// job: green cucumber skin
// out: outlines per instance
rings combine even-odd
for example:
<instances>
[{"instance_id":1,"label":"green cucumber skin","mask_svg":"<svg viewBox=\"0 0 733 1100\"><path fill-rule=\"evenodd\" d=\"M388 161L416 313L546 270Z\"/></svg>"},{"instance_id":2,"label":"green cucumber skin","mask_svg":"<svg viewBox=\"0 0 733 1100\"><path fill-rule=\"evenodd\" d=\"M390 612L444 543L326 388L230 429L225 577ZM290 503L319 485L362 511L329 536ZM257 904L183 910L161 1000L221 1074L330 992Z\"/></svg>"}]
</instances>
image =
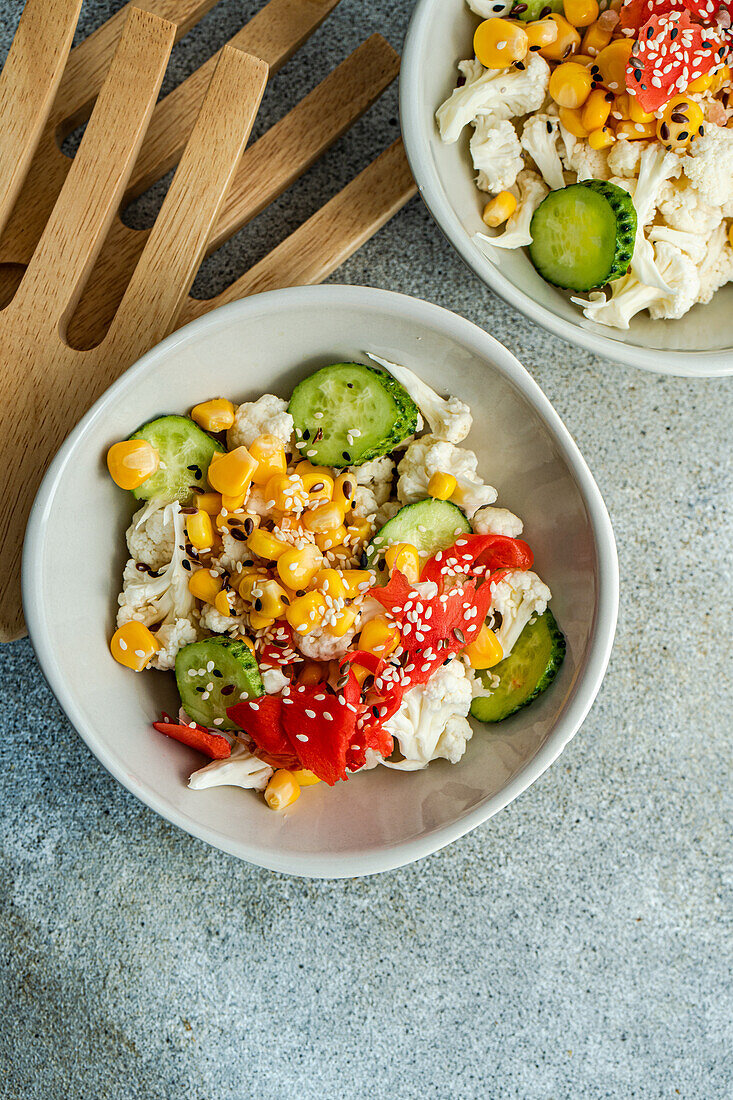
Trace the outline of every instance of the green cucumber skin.
<instances>
[{"instance_id":1,"label":"green cucumber skin","mask_svg":"<svg viewBox=\"0 0 733 1100\"><path fill-rule=\"evenodd\" d=\"M402 507L398 513L384 525L366 548L367 563L373 567L379 560L377 580L381 584L386 584L388 578L379 555L380 550L396 542L406 542L416 546L418 550L426 550L431 555L450 546L460 536L454 533L460 527L462 533L472 533L472 526L460 508L450 502L428 498ZM430 535L438 524L451 534L433 540L424 536ZM427 527L425 533L417 531L418 525Z\"/></svg>"},{"instance_id":2,"label":"green cucumber skin","mask_svg":"<svg viewBox=\"0 0 733 1100\"><path fill-rule=\"evenodd\" d=\"M193 497L193 490L188 486L172 495L160 487L171 480L171 476L176 466L176 454L164 454L159 440L153 441L151 435L155 437L165 423L184 429L191 437L199 442L201 447L201 461L207 467L202 469L203 478L197 478L192 471L187 471L186 480L191 486L195 484L204 489L209 486L206 476L211 454L225 451L225 447L202 429L190 418L176 414L164 414L142 424L129 438L134 439L142 438L156 446L167 467L166 471L158 471L131 493L136 500L148 500L157 495L163 502L178 499L182 505L188 504Z\"/></svg>"},{"instance_id":3,"label":"green cucumber skin","mask_svg":"<svg viewBox=\"0 0 733 1100\"><path fill-rule=\"evenodd\" d=\"M516 647L508 657L487 672L501 676L502 665L511 668L512 657L526 632L544 621L549 636L550 650L547 662L533 690L524 699L519 692L519 701L513 703L510 695L506 698L505 705L496 716L488 717L492 712L492 697L477 697L472 703L470 712L472 717L486 724L495 724L508 718L529 705L549 688L563 663L566 651L566 640L551 611L547 609L534 624L529 624L522 633Z\"/></svg>"},{"instance_id":4,"label":"green cucumber skin","mask_svg":"<svg viewBox=\"0 0 733 1100\"><path fill-rule=\"evenodd\" d=\"M324 439L319 443L314 442L312 448L317 453L309 458L314 464L342 468L361 465L373 459L390 453L417 430L419 410L403 386L392 376L386 372L369 365L354 363L336 363L315 372L296 386L291 397L288 410L293 417L295 427L302 432L307 430L313 432L320 427L324 430ZM326 372L332 372L342 369L352 368L360 373L366 372L389 395L395 406L394 421L384 432L383 437L370 446L360 446L359 441L349 445L348 458L340 451L329 447L329 436L327 420L316 422L307 419L308 413L301 405L307 407L311 404L309 393L315 380Z\"/></svg>"},{"instance_id":5,"label":"green cucumber skin","mask_svg":"<svg viewBox=\"0 0 733 1100\"><path fill-rule=\"evenodd\" d=\"M506 18L517 18L521 21L527 22L534 21L540 18L540 12L547 8L548 12L563 14L564 10L562 0L528 0L527 6L527 10L517 15L514 11L510 11Z\"/></svg>"},{"instance_id":6,"label":"green cucumber skin","mask_svg":"<svg viewBox=\"0 0 733 1100\"><path fill-rule=\"evenodd\" d=\"M627 271L633 256L637 223L636 212L630 195L623 189L607 181L587 180L550 192L536 209L530 224L531 243L528 249L530 258L537 271L545 281L562 289L578 292L588 292L621 277ZM574 271L570 266L561 274L559 265L548 252L548 237L552 231L552 218L556 220L559 212L558 203L566 203L568 207L568 220L573 220L572 204L574 199L581 201L581 188L604 200L608 210L608 221L602 225L601 220L605 207L599 204L596 214L599 226L608 234L613 224L613 241L604 267L602 254L590 255L590 263L585 256L577 261ZM583 276L578 268L582 265L587 274Z\"/></svg>"},{"instance_id":7,"label":"green cucumber skin","mask_svg":"<svg viewBox=\"0 0 733 1100\"><path fill-rule=\"evenodd\" d=\"M183 647L176 656L175 674L182 707L193 720L206 727L222 730L235 730L240 728L226 716L226 708L240 701L241 693L246 692L249 698L257 698L265 692L256 660L248 646L243 642L221 636L213 636ZM187 672L191 668L205 668L212 659L216 665L224 657L223 650L226 654L223 664L229 669L220 679L213 671L202 678L190 677ZM195 688L201 685L201 681L214 683L221 707L217 708L213 703L201 699ZM219 696L218 687L234 683L234 691L227 696ZM221 717L223 721L218 726L214 726L213 719Z\"/></svg>"}]
</instances>

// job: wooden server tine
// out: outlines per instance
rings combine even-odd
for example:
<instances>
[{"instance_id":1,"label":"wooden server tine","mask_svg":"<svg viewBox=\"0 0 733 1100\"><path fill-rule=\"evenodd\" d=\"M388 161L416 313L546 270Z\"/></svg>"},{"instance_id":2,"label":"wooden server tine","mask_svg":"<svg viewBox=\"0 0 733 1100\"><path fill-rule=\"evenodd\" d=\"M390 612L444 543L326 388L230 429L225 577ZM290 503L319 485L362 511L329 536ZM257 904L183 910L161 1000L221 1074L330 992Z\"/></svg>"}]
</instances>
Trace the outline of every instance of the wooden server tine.
<instances>
[{"instance_id":1,"label":"wooden server tine","mask_svg":"<svg viewBox=\"0 0 733 1100\"><path fill-rule=\"evenodd\" d=\"M213 251L279 196L315 162L377 99L399 71L399 56L380 35L373 35L244 153L207 247L207 252ZM90 280L69 326L68 338L73 347L92 348L102 340L136 262L142 252L149 231L131 229L118 219L113 224Z\"/></svg>"},{"instance_id":2,"label":"wooden server tine","mask_svg":"<svg viewBox=\"0 0 733 1100\"><path fill-rule=\"evenodd\" d=\"M0 314L0 337L9 369L3 374L0 407L0 451L7 479L0 514L0 637L8 641L23 632L20 593L20 557L24 524L37 486L53 452L90 402L142 352L170 330L198 265L256 113L266 78L266 65L233 50L223 53L202 109L202 118L160 213L160 228L155 227L122 306L123 316L104 344L90 352L74 351L63 340L63 322L122 193L159 88L175 29L169 22L132 9L74 164L17 295Z\"/></svg>"},{"instance_id":3,"label":"wooden server tine","mask_svg":"<svg viewBox=\"0 0 733 1100\"><path fill-rule=\"evenodd\" d=\"M69 52L81 6L81 0L28 0L24 9L0 78L0 233L4 229L29 167L51 108Z\"/></svg>"}]
</instances>

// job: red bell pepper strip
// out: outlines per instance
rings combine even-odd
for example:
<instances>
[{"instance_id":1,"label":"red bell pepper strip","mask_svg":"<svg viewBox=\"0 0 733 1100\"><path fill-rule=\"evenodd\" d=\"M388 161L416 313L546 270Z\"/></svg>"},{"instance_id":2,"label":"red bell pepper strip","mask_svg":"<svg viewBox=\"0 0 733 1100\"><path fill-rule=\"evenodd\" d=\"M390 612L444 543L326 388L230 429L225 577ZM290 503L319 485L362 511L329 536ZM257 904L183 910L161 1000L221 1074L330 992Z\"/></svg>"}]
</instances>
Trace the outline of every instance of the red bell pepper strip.
<instances>
[{"instance_id":1,"label":"red bell pepper strip","mask_svg":"<svg viewBox=\"0 0 733 1100\"><path fill-rule=\"evenodd\" d=\"M472 575L492 573L499 569L529 570L533 563L533 554L527 543L522 540L494 534L481 535L467 534L462 536L452 546L428 559L421 573L421 580L431 580L437 583L444 581L452 574L461 573ZM376 596L374 589L370 594Z\"/></svg>"},{"instance_id":2,"label":"red bell pepper strip","mask_svg":"<svg viewBox=\"0 0 733 1100\"><path fill-rule=\"evenodd\" d=\"M276 768L293 768L299 766L298 754L284 731L282 721L282 697L278 695L264 695L252 700L241 701L227 709L227 716L241 728L250 738L254 744L256 755L267 763Z\"/></svg>"},{"instance_id":3,"label":"red bell pepper strip","mask_svg":"<svg viewBox=\"0 0 733 1100\"><path fill-rule=\"evenodd\" d=\"M221 735L212 733L204 727L197 725L192 726L168 721L153 722L153 727L160 732L186 745L203 753L212 759L225 759L231 755L231 747L229 741Z\"/></svg>"}]
</instances>

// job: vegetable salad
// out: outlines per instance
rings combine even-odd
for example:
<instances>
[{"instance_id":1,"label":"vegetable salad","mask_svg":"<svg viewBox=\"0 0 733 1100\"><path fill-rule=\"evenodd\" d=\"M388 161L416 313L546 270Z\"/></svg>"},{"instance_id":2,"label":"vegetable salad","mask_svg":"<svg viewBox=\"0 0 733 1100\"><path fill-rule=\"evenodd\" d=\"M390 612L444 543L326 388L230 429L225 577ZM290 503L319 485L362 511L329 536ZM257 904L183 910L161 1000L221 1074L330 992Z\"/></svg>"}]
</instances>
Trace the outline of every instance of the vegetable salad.
<instances>
[{"instance_id":1,"label":"vegetable salad","mask_svg":"<svg viewBox=\"0 0 733 1100\"><path fill-rule=\"evenodd\" d=\"M644 310L654 319L678 319L733 279L733 97L729 63L733 46L730 0L590 0L466 0L480 20L474 35L474 57L460 62L458 86L436 112L442 141L453 144L470 124L470 151L480 190L492 196L483 209L483 222L501 232L475 235L476 243L497 259L503 249L525 248L540 275L555 286L574 292L572 299L590 321L624 330Z\"/></svg>"},{"instance_id":2,"label":"vegetable salad","mask_svg":"<svg viewBox=\"0 0 733 1100\"><path fill-rule=\"evenodd\" d=\"M288 402L270 393L238 405L218 396L193 407L190 416L159 416L107 451L109 473L139 504L126 535L128 551L111 650L116 661L137 672L155 669L175 674L181 711L153 723L155 729L199 751L211 761L190 776L190 788L233 785L260 791L275 811L291 806L304 788L322 781L330 785L378 765L404 771L420 769L436 759L460 761L473 734L468 715L488 724L503 720L547 689L563 660L565 641L548 607L552 593L536 572L520 518L495 504L498 492L477 473L477 456L462 445L473 424L469 407L455 397L442 398L407 368L371 356L376 365L340 363L318 370L297 385Z\"/></svg>"}]
</instances>

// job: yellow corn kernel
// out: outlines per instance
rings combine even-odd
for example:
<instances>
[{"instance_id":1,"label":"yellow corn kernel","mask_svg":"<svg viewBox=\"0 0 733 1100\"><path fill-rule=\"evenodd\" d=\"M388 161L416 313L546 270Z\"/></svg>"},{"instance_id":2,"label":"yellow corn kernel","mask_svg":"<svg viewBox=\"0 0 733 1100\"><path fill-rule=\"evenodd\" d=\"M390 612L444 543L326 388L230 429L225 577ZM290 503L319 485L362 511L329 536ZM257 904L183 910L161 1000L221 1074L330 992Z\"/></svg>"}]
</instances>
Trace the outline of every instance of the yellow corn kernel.
<instances>
[{"instance_id":1,"label":"yellow corn kernel","mask_svg":"<svg viewBox=\"0 0 733 1100\"><path fill-rule=\"evenodd\" d=\"M212 545L214 533L211 517L203 510L199 509L195 514L185 516L186 531L191 545L198 550L208 550Z\"/></svg>"},{"instance_id":2,"label":"yellow corn kernel","mask_svg":"<svg viewBox=\"0 0 733 1100\"><path fill-rule=\"evenodd\" d=\"M334 484L332 500L335 505L340 509L343 516L352 508L357 485L356 478L353 474L344 473L338 476Z\"/></svg>"},{"instance_id":3,"label":"yellow corn kernel","mask_svg":"<svg viewBox=\"0 0 733 1100\"><path fill-rule=\"evenodd\" d=\"M611 107L611 103L606 99L607 93L601 89L591 91L581 110L581 121L582 125L588 133L603 127L607 122Z\"/></svg>"},{"instance_id":4,"label":"yellow corn kernel","mask_svg":"<svg viewBox=\"0 0 733 1100\"><path fill-rule=\"evenodd\" d=\"M501 191L485 205L482 216L482 219L487 226L492 227L497 227L507 221L515 211L517 204L517 198L509 191Z\"/></svg>"},{"instance_id":5,"label":"yellow corn kernel","mask_svg":"<svg viewBox=\"0 0 733 1100\"><path fill-rule=\"evenodd\" d=\"M334 599L347 599L347 590L343 580L341 572L336 569L330 568L323 568L318 571L313 579L312 583L315 588Z\"/></svg>"},{"instance_id":6,"label":"yellow corn kernel","mask_svg":"<svg viewBox=\"0 0 733 1100\"><path fill-rule=\"evenodd\" d=\"M612 31L605 23L600 23L596 21L589 26L584 35L581 46L583 53L595 58L611 41Z\"/></svg>"},{"instance_id":7,"label":"yellow corn kernel","mask_svg":"<svg viewBox=\"0 0 733 1100\"><path fill-rule=\"evenodd\" d=\"M465 647L463 652L468 658L472 668L478 670L491 668L502 660L504 655L502 647L493 631L483 624L477 636L472 643Z\"/></svg>"},{"instance_id":8,"label":"yellow corn kernel","mask_svg":"<svg viewBox=\"0 0 733 1100\"><path fill-rule=\"evenodd\" d=\"M316 533L315 538L317 547L323 552L332 550L343 545L344 541L348 535L348 531L343 524L333 529L327 531Z\"/></svg>"},{"instance_id":9,"label":"yellow corn kernel","mask_svg":"<svg viewBox=\"0 0 733 1100\"><path fill-rule=\"evenodd\" d=\"M265 800L272 811L282 811L294 803L300 797L300 786L293 774L283 769L278 769L270 780L264 793Z\"/></svg>"},{"instance_id":10,"label":"yellow corn kernel","mask_svg":"<svg viewBox=\"0 0 733 1100\"><path fill-rule=\"evenodd\" d=\"M648 140L655 137L657 133L657 128L655 122L643 123L632 122L631 120L625 120L618 123L615 129L615 135L617 139L625 139L629 141L640 140Z\"/></svg>"},{"instance_id":11,"label":"yellow corn kernel","mask_svg":"<svg viewBox=\"0 0 733 1100\"><path fill-rule=\"evenodd\" d=\"M295 465L295 471L302 479L308 474L316 474L322 476L329 477L333 482L333 471L330 467L322 466L316 466L307 459L303 459Z\"/></svg>"},{"instance_id":12,"label":"yellow corn kernel","mask_svg":"<svg viewBox=\"0 0 733 1100\"><path fill-rule=\"evenodd\" d=\"M275 620L262 615L252 609L249 613L249 619L250 625L253 630L261 630L266 629L274 625Z\"/></svg>"},{"instance_id":13,"label":"yellow corn kernel","mask_svg":"<svg viewBox=\"0 0 733 1100\"><path fill-rule=\"evenodd\" d=\"M307 769L295 769L290 772L292 777L296 780L300 787L314 785L322 781L313 772Z\"/></svg>"},{"instance_id":14,"label":"yellow corn kernel","mask_svg":"<svg viewBox=\"0 0 733 1100\"><path fill-rule=\"evenodd\" d=\"M191 418L202 428L206 431L216 433L227 430L233 426L235 415L235 407L231 401L221 398L216 398L197 405L191 410Z\"/></svg>"},{"instance_id":15,"label":"yellow corn kernel","mask_svg":"<svg viewBox=\"0 0 733 1100\"><path fill-rule=\"evenodd\" d=\"M560 13L549 13L546 18L557 24L558 34L555 41L541 48L539 52L546 60L557 61L562 61L579 49L580 43L580 34Z\"/></svg>"},{"instance_id":16,"label":"yellow corn kernel","mask_svg":"<svg viewBox=\"0 0 733 1100\"><path fill-rule=\"evenodd\" d=\"M412 583L419 580L420 572L420 561L417 549L414 545L407 543L398 543L388 548L385 554L385 562L390 570L399 570L406 578L408 582Z\"/></svg>"},{"instance_id":17,"label":"yellow corn kernel","mask_svg":"<svg viewBox=\"0 0 733 1100\"><path fill-rule=\"evenodd\" d=\"M320 662L312 660L306 660L301 667L297 678L299 684L307 686L314 686L324 680L324 665Z\"/></svg>"},{"instance_id":18,"label":"yellow corn kernel","mask_svg":"<svg viewBox=\"0 0 733 1100\"><path fill-rule=\"evenodd\" d=\"M374 574L367 570L351 569L344 569L339 573L347 598L354 599L363 594L374 585Z\"/></svg>"},{"instance_id":19,"label":"yellow corn kernel","mask_svg":"<svg viewBox=\"0 0 733 1100\"><path fill-rule=\"evenodd\" d=\"M582 123L582 111L579 109L573 109L560 107L558 113L559 118L563 127L576 138L587 138L588 132Z\"/></svg>"},{"instance_id":20,"label":"yellow corn kernel","mask_svg":"<svg viewBox=\"0 0 733 1100\"><path fill-rule=\"evenodd\" d=\"M595 131L590 132L587 139L591 148L599 150L604 149L612 145L615 139L612 133L606 126Z\"/></svg>"},{"instance_id":21,"label":"yellow corn kernel","mask_svg":"<svg viewBox=\"0 0 733 1100\"><path fill-rule=\"evenodd\" d=\"M291 548L278 557L276 567L279 575L285 585L292 589L306 588L321 568L323 563L323 555L317 547L310 544L300 548Z\"/></svg>"},{"instance_id":22,"label":"yellow corn kernel","mask_svg":"<svg viewBox=\"0 0 733 1100\"><path fill-rule=\"evenodd\" d=\"M214 607L223 617L231 617L231 606L227 589L222 588L222 589L216 596L214 600Z\"/></svg>"},{"instance_id":23,"label":"yellow corn kernel","mask_svg":"<svg viewBox=\"0 0 733 1100\"><path fill-rule=\"evenodd\" d=\"M214 492L199 492L194 495L194 502L197 508L208 513L211 516L216 516L221 512L222 506L222 498L221 494Z\"/></svg>"},{"instance_id":24,"label":"yellow corn kernel","mask_svg":"<svg viewBox=\"0 0 733 1100\"><path fill-rule=\"evenodd\" d=\"M621 111L622 117L631 119L631 121L638 123L647 123L655 121L655 115L651 112L644 111L641 106L636 97L625 95L624 98L627 102L627 107L626 114ZM617 103L619 98L617 96Z\"/></svg>"},{"instance_id":25,"label":"yellow corn kernel","mask_svg":"<svg viewBox=\"0 0 733 1100\"><path fill-rule=\"evenodd\" d=\"M304 488L303 483L299 475L295 474L277 475L269 479L265 487L265 494L269 507L283 513L295 512L300 513L308 505L308 495Z\"/></svg>"},{"instance_id":26,"label":"yellow corn kernel","mask_svg":"<svg viewBox=\"0 0 733 1100\"><path fill-rule=\"evenodd\" d=\"M527 34L521 23L512 22L502 18L491 18L480 23L476 30L473 42L475 55L485 67L494 69L510 67L514 62L523 60L527 53L529 45Z\"/></svg>"},{"instance_id":27,"label":"yellow corn kernel","mask_svg":"<svg viewBox=\"0 0 733 1100\"><path fill-rule=\"evenodd\" d=\"M708 72L696 78L687 86L686 93L701 93L707 91L711 87L714 77L714 73Z\"/></svg>"},{"instance_id":28,"label":"yellow corn kernel","mask_svg":"<svg viewBox=\"0 0 733 1100\"><path fill-rule=\"evenodd\" d=\"M558 36L558 28L557 24L550 20L542 19L526 23L524 28L527 35L528 43L528 50L532 51L536 51L555 42Z\"/></svg>"},{"instance_id":29,"label":"yellow corn kernel","mask_svg":"<svg viewBox=\"0 0 733 1100\"><path fill-rule=\"evenodd\" d=\"M449 500L455 491L457 486L456 478L452 474L440 471L436 471L431 477L428 484L428 493L432 498L442 500Z\"/></svg>"},{"instance_id":30,"label":"yellow corn kernel","mask_svg":"<svg viewBox=\"0 0 733 1100\"><path fill-rule=\"evenodd\" d=\"M258 528L253 531L248 540L248 547L255 555L266 560L276 561L291 548L290 544L278 538L268 531Z\"/></svg>"},{"instance_id":31,"label":"yellow corn kernel","mask_svg":"<svg viewBox=\"0 0 733 1100\"><path fill-rule=\"evenodd\" d=\"M574 53L572 56L572 60L576 63L588 68L592 68L595 64L595 58L586 54L578 53Z\"/></svg>"},{"instance_id":32,"label":"yellow corn kernel","mask_svg":"<svg viewBox=\"0 0 733 1100\"><path fill-rule=\"evenodd\" d=\"M361 632L358 644L360 650L373 653L382 658L386 658L399 646L401 639L400 631L395 624L390 622L382 616L378 616L366 623Z\"/></svg>"},{"instance_id":33,"label":"yellow corn kernel","mask_svg":"<svg viewBox=\"0 0 733 1100\"><path fill-rule=\"evenodd\" d=\"M244 567L242 571L238 576L238 589L240 597L248 604L253 603L255 599L261 596L262 592L262 585L268 578L268 572L254 567Z\"/></svg>"},{"instance_id":34,"label":"yellow corn kernel","mask_svg":"<svg viewBox=\"0 0 733 1100\"><path fill-rule=\"evenodd\" d=\"M596 64L600 72L602 81L606 88L614 92L624 92L626 85L626 67L635 42L633 38L620 38L610 42L597 54Z\"/></svg>"},{"instance_id":35,"label":"yellow corn kernel","mask_svg":"<svg viewBox=\"0 0 733 1100\"><path fill-rule=\"evenodd\" d=\"M188 583L189 591L195 598L214 606L216 597L223 587L222 576L214 575L206 568L194 571L191 575Z\"/></svg>"},{"instance_id":36,"label":"yellow corn kernel","mask_svg":"<svg viewBox=\"0 0 733 1100\"><path fill-rule=\"evenodd\" d=\"M373 529L373 523L365 517L352 513L346 522L347 532L352 543L364 540L371 537Z\"/></svg>"},{"instance_id":37,"label":"yellow corn kernel","mask_svg":"<svg viewBox=\"0 0 733 1100\"><path fill-rule=\"evenodd\" d=\"M119 663L135 671L142 671L160 647L155 637L145 625L132 619L116 630L110 642L110 649L113 657Z\"/></svg>"},{"instance_id":38,"label":"yellow corn kernel","mask_svg":"<svg viewBox=\"0 0 733 1100\"><path fill-rule=\"evenodd\" d=\"M350 667L359 685L363 685L368 676L373 675L366 667L357 663L353 662Z\"/></svg>"},{"instance_id":39,"label":"yellow corn kernel","mask_svg":"<svg viewBox=\"0 0 733 1100\"><path fill-rule=\"evenodd\" d=\"M308 530L317 534L333 530L342 525L343 521L343 513L337 504L332 502L325 502L307 510L302 516L303 524Z\"/></svg>"},{"instance_id":40,"label":"yellow corn kernel","mask_svg":"<svg viewBox=\"0 0 733 1100\"><path fill-rule=\"evenodd\" d=\"M258 587L262 595L254 597L253 604L255 612L274 620L282 619L285 615L286 608L290 601L288 595L276 580L270 578L263 581Z\"/></svg>"},{"instance_id":41,"label":"yellow corn kernel","mask_svg":"<svg viewBox=\"0 0 733 1100\"><path fill-rule=\"evenodd\" d=\"M308 507L312 508L321 503L329 502L332 498L334 490L334 479L330 474L321 472L317 467L299 474L305 491L308 497Z\"/></svg>"},{"instance_id":42,"label":"yellow corn kernel","mask_svg":"<svg viewBox=\"0 0 733 1100\"><path fill-rule=\"evenodd\" d=\"M701 108L695 101L684 95L676 95L664 107L661 118L651 127L653 132L665 145L677 148L686 147L703 129L703 114Z\"/></svg>"},{"instance_id":43,"label":"yellow corn kernel","mask_svg":"<svg viewBox=\"0 0 733 1100\"><path fill-rule=\"evenodd\" d=\"M563 4L564 14L567 20L572 26L582 28L588 27L598 19L599 13L599 6L596 0L563 0Z\"/></svg>"},{"instance_id":44,"label":"yellow corn kernel","mask_svg":"<svg viewBox=\"0 0 733 1100\"><path fill-rule=\"evenodd\" d=\"M222 510L229 512L234 512L242 510L248 494L244 493L234 496L230 496L226 494L222 494Z\"/></svg>"},{"instance_id":45,"label":"yellow corn kernel","mask_svg":"<svg viewBox=\"0 0 733 1100\"><path fill-rule=\"evenodd\" d=\"M249 448L250 453L258 464L252 479L254 484L265 485L272 477L285 475L287 470L287 461L285 451L281 441L278 437L270 434L265 434L256 438Z\"/></svg>"},{"instance_id":46,"label":"yellow corn kernel","mask_svg":"<svg viewBox=\"0 0 733 1100\"><path fill-rule=\"evenodd\" d=\"M590 71L585 67L570 61L558 65L551 73L549 84L549 92L551 96L559 106L577 109L583 105L590 94L592 83L592 77Z\"/></svg>"},{"instance_id":47,"label":"yellow corn kernel","mask_svg":"<svg viewBox=\"0 0 733 1100\"><path fill-rule=\"evenodd\" d=\"M158 470L160 463L159 452L145 439L130 439L113 444L109 449L107 455L107 467L114 482L121 488L127 490L134 490Z\"/></svg>"},{"instance_id":48,"label":"yellow corn kernel","mask_svg":"<svg viewBox=\"0 0 733 1100\"><path fill-rule=\"evenodd\" d=\"M212 462L208 471L208 480L213 489L234 498L246 493L251 483L257 464L245 446L240 446L234 450L221 455Z\"/></svg>"},{"instance_id":49,"label":"yellow corn kernel","mask_svg":"<svg viewBox=\"0 0 733 1100\"><path fill-rule=\"evenodd\" d=\"M336 622L328 627L328 632L335 637L343 637L353 626L359 613L355 607L351 606L347 606L336 614Z\"/></svg>"},{"instance_id":50,"label":"yellow corn kernel","mask_svg":"<svg viewBox=\"0 0 733 1100\"><path fill-rule=\"evenodd\" d=\"M714 73L712 75L712 80L709 89L712 95L716 95L721 89L730 83L733 78L729 65L725 64Z\"/></svg>"},{"instance_id":51,"label":"yellow corn kernel","mask_svg":"<svg viewBox=\"0 0 733 1100\"><path fill-rule=\"evenodd\" d=\"M298 634L305 634L317 627L320 626L327 607L324 595L315 589L294 600L286 610L286 618L288 622Z\"/></svg>"}]
</instances>

